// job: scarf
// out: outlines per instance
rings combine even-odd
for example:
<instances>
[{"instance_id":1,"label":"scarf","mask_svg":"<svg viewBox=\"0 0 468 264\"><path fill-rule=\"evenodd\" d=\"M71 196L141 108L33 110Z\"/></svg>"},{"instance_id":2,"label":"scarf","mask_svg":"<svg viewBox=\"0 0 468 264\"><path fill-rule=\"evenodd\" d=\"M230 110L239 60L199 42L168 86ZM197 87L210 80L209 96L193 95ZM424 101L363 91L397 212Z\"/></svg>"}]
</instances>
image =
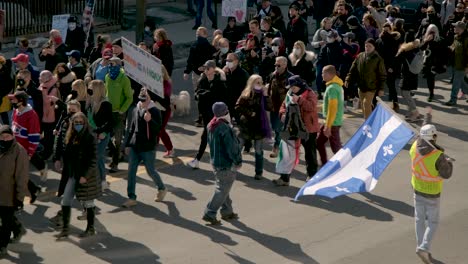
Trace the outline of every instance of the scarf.
<instances>
[{"instance_id":1,"label":"scarf","mask_svg":"<svg viewBox=\"0 0 468 264\"><path fill-rule=\"evenodd\" d=\"M265 108L265 96L263 96L263 90L255 90L254 88L255 94L261 95L261 108L260 113L261 129L262 135L266 138L271 138L271 132L269 122Z\"/></svg>"},{"instance_id":2,"label":"scarf","mask_svg":"<svg viewBox=\"0 0 468 264\"><path fill-rule=\"evenodd\" d=\"M109 76L112 80L116 80L117 78L120 73L120 71L121 67L119 66L109 66Z\"/></svg>"}]
</instances>

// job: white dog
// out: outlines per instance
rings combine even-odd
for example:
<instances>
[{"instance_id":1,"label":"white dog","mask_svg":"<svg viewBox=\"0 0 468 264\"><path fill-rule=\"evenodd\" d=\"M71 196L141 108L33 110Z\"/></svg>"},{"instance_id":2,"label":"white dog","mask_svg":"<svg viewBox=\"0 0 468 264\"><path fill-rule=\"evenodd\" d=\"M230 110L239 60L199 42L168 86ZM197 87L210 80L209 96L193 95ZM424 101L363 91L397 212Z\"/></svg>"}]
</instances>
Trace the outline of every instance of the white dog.
<instances>
[{"instance_id":1,"label":"white dog","mask_svg":"<svg viewBox=\"0 0 468 264\"><path fill-rule=\"evenodd\" d=\"M170 99L171 103L171 108L174 115L179 116L185 116L190 114L191 108L191 101L190 94L186 91L182 91L177 95L173 94Z\"/></svg>"}]
</instances>

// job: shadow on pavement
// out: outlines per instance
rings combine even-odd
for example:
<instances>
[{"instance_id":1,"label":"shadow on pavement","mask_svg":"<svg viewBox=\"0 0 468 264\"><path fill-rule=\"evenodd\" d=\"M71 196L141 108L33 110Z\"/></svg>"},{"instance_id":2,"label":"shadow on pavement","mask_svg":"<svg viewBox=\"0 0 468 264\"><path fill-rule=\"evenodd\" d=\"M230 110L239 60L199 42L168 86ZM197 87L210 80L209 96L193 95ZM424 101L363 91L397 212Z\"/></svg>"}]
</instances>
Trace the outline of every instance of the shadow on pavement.
<instances>
[{"instance_id":1,"label":"shadow on pavement","mask_svg":"<svg viewBox=\"0 0 468 264\"><path fill-rule=\"evenodd\" d=\"M294 243L287 239L286 238L278 237L262 233L256 230L249 227L243 223L239 221L231 221L230 223L239 230L232 229L222 226L216 228L222 230L249 238L269 249L273 252L282 256L287 259L301 263L315 264L319 263L304 252L301 247L298 243ZM239 260L239 263L254 263L252 262L243 262L245 260L236 256L231 256L234 260Z\"/></svg>"},{"instance_id":2,"label":"shadow on pavement","mask_svg":"<svg viewBox=\"0 0 468 264\"><path fill-rule=\"evenodd\" d=\"M404 202L387 198L370 193L366 192L367 193L359 193L363 196L367 198L367 202L368 202L393 211L407 216L412 217L414 216L414 207Z\"/></svg>"},{"instance_id":3,"label":"shadow on pavement","mask_svg":"<svg viewBox=\"0 0 468 264\"><path fill-rule=\"evenodd\" d=\"M116 193L113 194L101 200L102 201L114 206L118 207L108 213L117 213L129 210L135 214L142 217L154 219L161 222L179 227L191 232L194 232L207 237L211 239L213 242L228 245L237 245L237 242L232 240L232 238L220 232L201 224L182 217L174 202L167 201L162 203L168 206L169 214L166 214L155 207L140 202L135 206L129 209L120 207L123 202L127 199ZM200 215L200 222L203 212L201 210Z\"/></svg>"},{"instance_id":4,"label":"shadow on pavement","mask_svg":"<svg viewBox=\"0 0 468 264\"><path fill-rule=\"evenodd\" d=\"M43 263L44 259L42 257L38 256L34 250L33 245L29 243L18 243L16 244L11 244L8 246L8 250L10 251L18 254L18 258L12 257L14 256L8 255L4 260L8 260L14 263L22 264L23 263Z\"/></svg>"},{"instance_id":5,"label":"shadow on pavement","mask_svg":"<svg viewBox=\"0 0 468 264\"><path fill-rule=\"evenodd\" d=\"M86 251L86 253L109 263L121 264L134 263L160 263L160 257L149 248L142 244L134 241L130 241L122 238L114 236L96 219L97 235L76 241L70 239L69 242L81 248Z\"/></svg>"},{"instance_id":6,"label":"shadow on pavement","mask_svg":"<svg viewBox=\"0 0 468 264\"><path fill-rule=\"evenodd\" d=\"M366 219L380 221L393 221L393 217L390 213L385 212L378 208L373 206L368 203L357 200L348 196L342 196L332 199L325 197L311 195L301 197L297 203L319 208L327 210L332 212L339 213L345 213L357 217L365 217Z\"/></svg>"},{"instance_id":7,"label":"shadow on pavement","mask_svg":"<svg viewBox=\"0 0 468 264\"><path fill-rule=\"evenodd\" d=\"M230 257L235 261L240 264L255 264L255 262L252 262L239 256L240 255L229 254L231 253L225 253L226 255Z\"/></svg>"}]
</instances>

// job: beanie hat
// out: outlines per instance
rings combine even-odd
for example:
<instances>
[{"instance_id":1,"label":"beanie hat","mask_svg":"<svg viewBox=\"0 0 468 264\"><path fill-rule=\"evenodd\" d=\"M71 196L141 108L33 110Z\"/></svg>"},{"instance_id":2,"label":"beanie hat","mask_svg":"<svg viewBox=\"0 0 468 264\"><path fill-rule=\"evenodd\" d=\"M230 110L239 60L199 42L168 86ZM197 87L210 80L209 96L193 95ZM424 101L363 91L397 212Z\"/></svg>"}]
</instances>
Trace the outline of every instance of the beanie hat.
<instances>
[{"instance_id":1,"label":"beanie hat","mask_svg":"<svg viewBox=\"0 0 468 264\"><path fill-rule=\"evenodd\" d=\"M227 105L223 102L217 102L213 104L212 108L213 114L214 112L215 117L221 117L226 115L227 113L228 115L228 109Z\"/></svg>"},{"instance_id":2,"label":"beanie hat","mask_svg":"<svg viewBox=\"0 0 468 264\"><path fill-rule=\"evenodd\" d=\"M376 46L376 41L372 38L370 38L366 40L365 43L367 43L373 45L375 48Z\"/></svg>"},{"instance_id":3,"label":"beanie hat","mask_svg":"<svg viewBox=\"0 0 468 264\"><path fill-rule=\"evenodd\" d=\"M117 38L119 39L115 39L112 43L113 47L114 45L117 46L122 47L122 42L121 38Z\"/></svg>"},{"instance_id":4,"label":"beanie hat","mask_svg":"<svg viewBox=\"0 0 468 264\"><path fill-rule=\"evenodd\" d=\"M358 27L360 24L358 18L355 16L350 16L347 20L347 24L350 26L354 27Z\"/></svg>"}]
</instances>

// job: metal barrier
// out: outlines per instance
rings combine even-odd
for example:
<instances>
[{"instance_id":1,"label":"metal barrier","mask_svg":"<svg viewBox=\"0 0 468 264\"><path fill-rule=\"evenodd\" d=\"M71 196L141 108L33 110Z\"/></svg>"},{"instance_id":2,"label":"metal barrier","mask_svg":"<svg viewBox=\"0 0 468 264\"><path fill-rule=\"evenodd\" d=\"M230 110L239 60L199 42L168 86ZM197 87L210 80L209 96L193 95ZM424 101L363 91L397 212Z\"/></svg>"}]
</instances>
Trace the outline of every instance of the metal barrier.
<instances>
[{"instance_id":1,"label":"metal barrier","mask_svg":"<svg viewBox=\"0 0 468 264\"><path fill-rule=\"evenodd\" d=\"M7 38L31 34L41 33L50 31L52 22L52 16L62 14L69 14L81 17L87 0L2 0L0 3L0 10L4 10L5 17L4 21L5 23L3 37ZM115 25L119 25L121 21L123 9L123 0L96 0L94 12L95 18L106 25L110 26Z\"/></svg>"}]
</instances>

